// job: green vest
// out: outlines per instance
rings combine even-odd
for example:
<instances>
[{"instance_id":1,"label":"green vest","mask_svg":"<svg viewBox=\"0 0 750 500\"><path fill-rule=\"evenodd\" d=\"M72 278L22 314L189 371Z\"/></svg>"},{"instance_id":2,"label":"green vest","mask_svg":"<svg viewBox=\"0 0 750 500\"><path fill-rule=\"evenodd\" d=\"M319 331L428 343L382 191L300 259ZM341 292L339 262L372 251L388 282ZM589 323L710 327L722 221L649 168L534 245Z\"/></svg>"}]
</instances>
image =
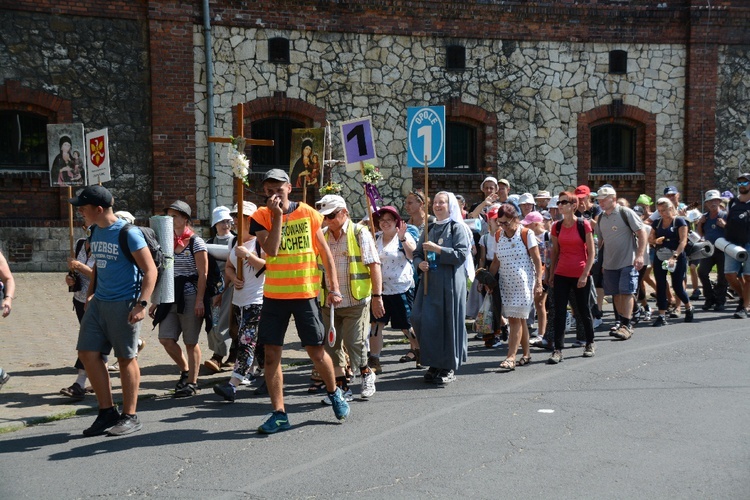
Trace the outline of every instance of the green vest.
<instances>
[{"instance_id":1,"label":"green vest","mask_svg":"<svg viewBox=\"0 0 750 500\"><path fill-rule=\"evenodd\" d=\"M362 259L361 250L357 236L364 229L350 220L347 232L347 244L349 259L349 271L350 285L353 297L359 301L371 295L372 287L369 268L364 264ZM358 228L355 232L354 226Z\"/></svg>"}]
</instances>

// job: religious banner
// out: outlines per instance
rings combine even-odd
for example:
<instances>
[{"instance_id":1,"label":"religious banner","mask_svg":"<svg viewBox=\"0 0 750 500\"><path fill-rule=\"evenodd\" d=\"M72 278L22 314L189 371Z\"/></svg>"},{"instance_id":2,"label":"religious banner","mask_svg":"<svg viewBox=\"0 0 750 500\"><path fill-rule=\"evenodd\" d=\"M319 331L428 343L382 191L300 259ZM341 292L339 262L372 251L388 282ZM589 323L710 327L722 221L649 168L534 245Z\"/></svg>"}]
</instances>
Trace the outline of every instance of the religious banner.
<instances>
[{"instance_id":1,"label":"religious banner","mask_svg":"<svg viewBox=\"0 0 750 500\"><path fill-rule=\"evenodd\" d=\"M290 168L290 179L292 186L300 188L317 186L320 178L323 162L324 140L324 128L318 128L316 129L292 129Z\"/></svg>"},{"instance_id":2,"label":"religious banner","mask_svg":"<svg viewBox=\"0 0 750 500\"><path fill-rule=\"evenodd\" d=\"M72 124L47 124L48 161L50 176L50 183L51 187L86 186L84 158L86 151L84 141L84 126L80 123Z\"/></svg>"},{"instance_id":3,"label":"religious banner","mask_svg":"<svg viewBox=\"0 0 750 500\"><path fill-rule=\"evenodd\" d=\"M88 185L99 184L111 180L109 151L108 128L92 132L86 134L86 143L88 147L87 164L87 173Z\"/></svg>"}]
</instances>

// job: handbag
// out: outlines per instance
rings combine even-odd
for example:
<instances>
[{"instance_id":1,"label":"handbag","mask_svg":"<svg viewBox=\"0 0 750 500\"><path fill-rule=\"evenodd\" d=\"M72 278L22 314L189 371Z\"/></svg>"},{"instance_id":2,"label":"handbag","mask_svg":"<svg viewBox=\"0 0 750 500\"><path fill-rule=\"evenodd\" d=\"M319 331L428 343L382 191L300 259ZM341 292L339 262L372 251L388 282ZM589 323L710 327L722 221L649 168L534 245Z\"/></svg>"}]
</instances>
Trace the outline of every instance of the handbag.
<instances>
[{"instance_id":1,"label":"handbag","mask_svg":"<svg viewBox=\"0 0 750 500\"><path fill-rule=\"evenodd\" d=\"M493 314L492 293L486 293L479 311L476 317L474 329L478 333L487 334L491 334L494 332L493 325Z\"/></svg>"}]
</instances>

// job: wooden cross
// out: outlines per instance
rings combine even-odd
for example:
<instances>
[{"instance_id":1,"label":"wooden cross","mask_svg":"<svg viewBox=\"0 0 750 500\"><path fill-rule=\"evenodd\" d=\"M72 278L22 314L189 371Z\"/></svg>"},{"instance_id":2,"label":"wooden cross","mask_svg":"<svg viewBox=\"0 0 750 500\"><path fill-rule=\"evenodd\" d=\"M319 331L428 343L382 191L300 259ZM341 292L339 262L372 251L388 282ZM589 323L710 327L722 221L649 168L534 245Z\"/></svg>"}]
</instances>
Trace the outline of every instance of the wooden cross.
<instances>
[{"instance_id":1,"label":"wooden cross","mask_svg":"<svg viewBox=\"0 0 750 500\"><path fill-rule=\"evenodd\" d=\"M274 140L265 140L246 138L244 136L244 112L243 103L236 104L236 128L238 137L244 140L245 145L254 146L274 146ZM235 177L235 188L237 192L237 205L238 209L237 224L238 237L241 245L244 234L244 223L243 210L244 186L243 179ZM214 143L227 143L231 144L233 140L232 137L222 137L210 136L207 141ZM238 279L243 279L243 272L242 259L237 256L237 267L236 272ZM244 153L244 151L239 152Z\"/></svg>"}]
</instances>

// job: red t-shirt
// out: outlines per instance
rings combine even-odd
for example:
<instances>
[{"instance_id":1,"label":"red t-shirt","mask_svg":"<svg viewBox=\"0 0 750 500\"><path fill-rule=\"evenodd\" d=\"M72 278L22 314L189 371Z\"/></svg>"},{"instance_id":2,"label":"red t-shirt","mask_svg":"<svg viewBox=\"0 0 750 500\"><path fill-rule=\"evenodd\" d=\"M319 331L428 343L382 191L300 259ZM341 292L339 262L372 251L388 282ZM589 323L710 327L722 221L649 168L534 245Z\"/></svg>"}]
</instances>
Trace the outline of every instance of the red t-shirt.
<instances>
[{"instance_id":1,"label":"red t-shirt","mask_svg":"<svg viewBox=\"0 0 750 500\"><path fill-rule=\"evenodd\" d=\"M585 267L587 258L587 250L585 241L581 239L576 222L569 228L564 227L561 221L555 223L560 225L560 231L557 237L559 253L557 263L555 270L555 275L574 278L580 277ZM592 233L592 228L588 220L583 220L585 234ZM552 234L555 234L556 228L553 228Z\"/></svg>"}]
</instances>

